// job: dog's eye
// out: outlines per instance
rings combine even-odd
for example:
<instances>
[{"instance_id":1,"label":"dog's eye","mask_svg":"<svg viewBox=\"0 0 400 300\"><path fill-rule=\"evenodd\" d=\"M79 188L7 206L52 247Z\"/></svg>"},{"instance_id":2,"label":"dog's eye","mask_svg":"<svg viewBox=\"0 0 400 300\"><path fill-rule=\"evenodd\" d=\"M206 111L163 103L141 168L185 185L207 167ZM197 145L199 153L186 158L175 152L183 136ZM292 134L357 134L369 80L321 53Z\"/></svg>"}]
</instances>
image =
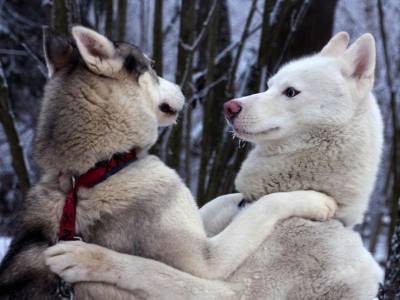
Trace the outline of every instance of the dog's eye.
<instances>
[{"instance_id":1,"label":"dog's eye","mask_svg":"<svg viewBox=\"0 0 400 300\"><path fill-rule=\"evenodd\" d=\"M294 97L300 93L301 92L296 90L296 89L292 87L289 87L284 90L283 94L289 98L293 98Z\"/></svg>"}]
</instances>

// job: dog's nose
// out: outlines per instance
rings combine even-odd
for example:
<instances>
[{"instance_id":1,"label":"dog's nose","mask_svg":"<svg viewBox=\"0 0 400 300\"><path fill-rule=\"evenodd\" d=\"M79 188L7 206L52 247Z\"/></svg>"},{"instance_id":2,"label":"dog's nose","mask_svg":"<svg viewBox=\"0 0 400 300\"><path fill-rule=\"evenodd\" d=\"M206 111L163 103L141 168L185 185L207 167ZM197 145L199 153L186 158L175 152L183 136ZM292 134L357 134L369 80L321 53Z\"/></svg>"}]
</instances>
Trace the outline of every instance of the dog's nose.
<instances>
[{"instance_id":1,"label":"dog's nose","mask_svg":"<svg viewBox=\"0 0 400 300\"><path fill-rule=\"evenodd\" d=\"M225 103L224 104L224 112L226 117L231 121L241 112L242 108L242 107L238 102L234 100L231 100Z\"/></svg>"}]
</instances>

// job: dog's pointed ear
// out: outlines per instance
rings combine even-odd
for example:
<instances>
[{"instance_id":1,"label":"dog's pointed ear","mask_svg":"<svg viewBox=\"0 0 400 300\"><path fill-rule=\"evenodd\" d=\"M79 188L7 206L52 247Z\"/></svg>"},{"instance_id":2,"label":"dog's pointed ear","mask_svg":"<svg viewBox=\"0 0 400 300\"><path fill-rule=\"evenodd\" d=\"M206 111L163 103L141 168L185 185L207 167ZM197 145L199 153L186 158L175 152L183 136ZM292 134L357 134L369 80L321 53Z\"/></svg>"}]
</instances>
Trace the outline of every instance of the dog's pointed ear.
<instances>
[{"instance_id":1,"label":"dog's pointed ear","mask_svg":"<svg viewBox=\"0 0 400 300\"><path fill-rule=\"evenodd\" d=\"M339 32L329 40L329 41L320 52L320 55L327 56L338 56L343 54L347 47L349 43L349 36L347 32Z\"/></svg>"},{"instance_id":2,"label":"dog's pointed ear","mask_svg":"<svg viewBox=\"0 0 400 300\"><path fill-rule=\"evenodd\" d=\"M374 76L376 55L375 52L375 40L371 33L366 33L360 37L347 49L343 55L346 62L346 67L344 71L349 76L357 78L369 77Z\"/></svg>"},{"instance_id":3,"label":"dog's pointed ear","mask_svg":"<svg viewBox=\"0 0 400 300\"><path fill-rule=\"evenodd\" d=\"M74 26L72 29L72 35L76 42L79 52L88 68L99 75L111 76L120 70L123 64L122 59L117 56L117 52L113 42L104 36L90 29L80 26Z\"/></svg>"},{"instance_id":4,"label":"dog's pointed ear","mask_svg":"<svg viewBox=\"0 0 400 300\"><path fill-rule=\"evenodd\" d=\"M360 97L363 97L372 90L374 81L374 75L376 59L376 55L375 42L373 36L368 33L363 35L359 38L347 49L343 55L342 73L346 78L354 80L357 88L356 89Z\"/></svg>"},{"instance_id":5,"label":"dog's pointed ear","mask_svg":"<svg viewBox=\"0 0 400 300\"><path fill-rule=\"evenodd\" d=\"M43 47L45 60L49 75L49 77L52 77L54 73L61 69L67 65L71 62L74 54L74 48L71 44L67 38L57 34L49 29L49 28L44 26L42 29L43 31Z\"/></svg>"},{"instance_id":6,"label":"dog's pointed ear","mask_svg":"<svg viewBox=\"0 0 400 300\"><path fill-rule=\"evenodd\" d=\"M364 79L366 78L373 79L374 75L375 66L376 60L376 55L375 42L374 38L371 34L367 33L360 37L347 49L343 55L345 61L345 65L343 71L347 76L359 79Z\"/></svg>"}]
</instances>

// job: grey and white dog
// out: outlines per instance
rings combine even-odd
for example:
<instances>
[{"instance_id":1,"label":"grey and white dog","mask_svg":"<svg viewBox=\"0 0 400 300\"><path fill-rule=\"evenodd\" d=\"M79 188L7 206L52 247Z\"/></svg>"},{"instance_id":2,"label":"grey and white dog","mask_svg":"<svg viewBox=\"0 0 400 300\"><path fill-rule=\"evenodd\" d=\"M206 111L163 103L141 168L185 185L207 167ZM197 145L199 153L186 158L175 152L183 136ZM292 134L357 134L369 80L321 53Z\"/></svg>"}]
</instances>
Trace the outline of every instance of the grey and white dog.
<instances>
[{"instance_id":1,"label":"grey and white dog","mask_svg":"<svg viewBox=\"0 0 400 300\"><path fill-rule=\"evenodd\" d=\"M45 52L51 78L46 85L35 141L35 158L43 172L40 182L30 191L21 211L15 236L9 251L0 267L0 294L2 299L57 299L57 276L46 266L43 251L50 245L56 242L60 219L66 195L71 187L67 178L83 174L98 162L109 159L114 154L136 149L138 159L93 188L82 188L78 190L77 223L78 233L87 241L124 253L154 259L169 266L199 277L214 279L223 279L230 275L256 250L272 231L278 221L294 216L325 220L333 216L336 209L335 200L319 192L305 191L277 193L264 196L238 216L220 233L212 237L207 236L200 214L191 193L175 172L154 156L146 154L148 149L157 139L158 124L168 125L176 120L177 113L183 107L183 95L177 86L157 76L151 68L149 59L136 47L123 43L115 43L94 31L80 26L72 27L73 43L61 38L50 38L45 41ZM103 283L84 283L74 285L76 299L107 299L144 298L147 292L141 289L125 290ZM93 258L100 258L101 253L95 253ZM107 271L113 273L115 269Z\"/></svg>"},{"instance_id":2,"label":"grey and white dog","mask_svg":"<svg viewBox=\"0 0 400 300\"><path fill-rule=\"evenodd\" d=\"M295 218L281 222L273 232L254 253L227 277L225 281L212 281L192 276L153 261L118 253L96 245L77 242L56 245L46 252L47 261L51 269L70 282L91 281L106 282L133 292L139 290L150 299L332 299L364 300L374 298L382 273L378 265L364 247L358 234L343 226L359 222L364 212L375 180L382 148L382 121L376 101L371 92L373 86L375 63L375 45L373 37L368 34L363 35L348 48L349 36L342 32L333 37L320 53L288 63L268 82L269 87L266 92L230 101L225 106L226 114L238 136L245 140L253 142L256 146L244 163L236 179L236 187L242 193L220 197L200 209L209 235L218 237L221 231L237 235L229 228L259 201L251 205L238 214L237 206L243 197L253 201L266 194L285 191L302 190L318 190L333 196L338 205L337 220L321 223ZM246 234L248 239L266 228L258 228ZM224 255L231 256L227 243ZM237 244L235 251L241 251L242 244Z\"/></svg>"}]
</instances>

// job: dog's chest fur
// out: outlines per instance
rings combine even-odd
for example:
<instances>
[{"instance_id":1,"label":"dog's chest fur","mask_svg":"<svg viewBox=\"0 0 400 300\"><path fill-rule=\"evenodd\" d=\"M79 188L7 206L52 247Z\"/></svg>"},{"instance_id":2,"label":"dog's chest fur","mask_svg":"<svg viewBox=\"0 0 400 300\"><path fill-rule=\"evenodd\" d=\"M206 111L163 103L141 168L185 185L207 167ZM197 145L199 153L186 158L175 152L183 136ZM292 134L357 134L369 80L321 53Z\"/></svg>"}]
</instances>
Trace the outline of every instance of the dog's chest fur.
<instances>
[{"instance_id":1,"label":"dog's chest fur","mask_svg":"<svg viewBox=\"0 0 400 300\"><path fill-rule=\"evenodd\" d=\"M182 184L175 172L166 168L157 158L150 156L133 163L127 168L109 178L104 183L89 189L82 189L79 194L77 217L78 217L78 229L86 241L98 244L121 252L150 257L154 256L151 245L159 230L159 220L168 209L172 202L176 200Z\"/></svg>"}]
</instances>

